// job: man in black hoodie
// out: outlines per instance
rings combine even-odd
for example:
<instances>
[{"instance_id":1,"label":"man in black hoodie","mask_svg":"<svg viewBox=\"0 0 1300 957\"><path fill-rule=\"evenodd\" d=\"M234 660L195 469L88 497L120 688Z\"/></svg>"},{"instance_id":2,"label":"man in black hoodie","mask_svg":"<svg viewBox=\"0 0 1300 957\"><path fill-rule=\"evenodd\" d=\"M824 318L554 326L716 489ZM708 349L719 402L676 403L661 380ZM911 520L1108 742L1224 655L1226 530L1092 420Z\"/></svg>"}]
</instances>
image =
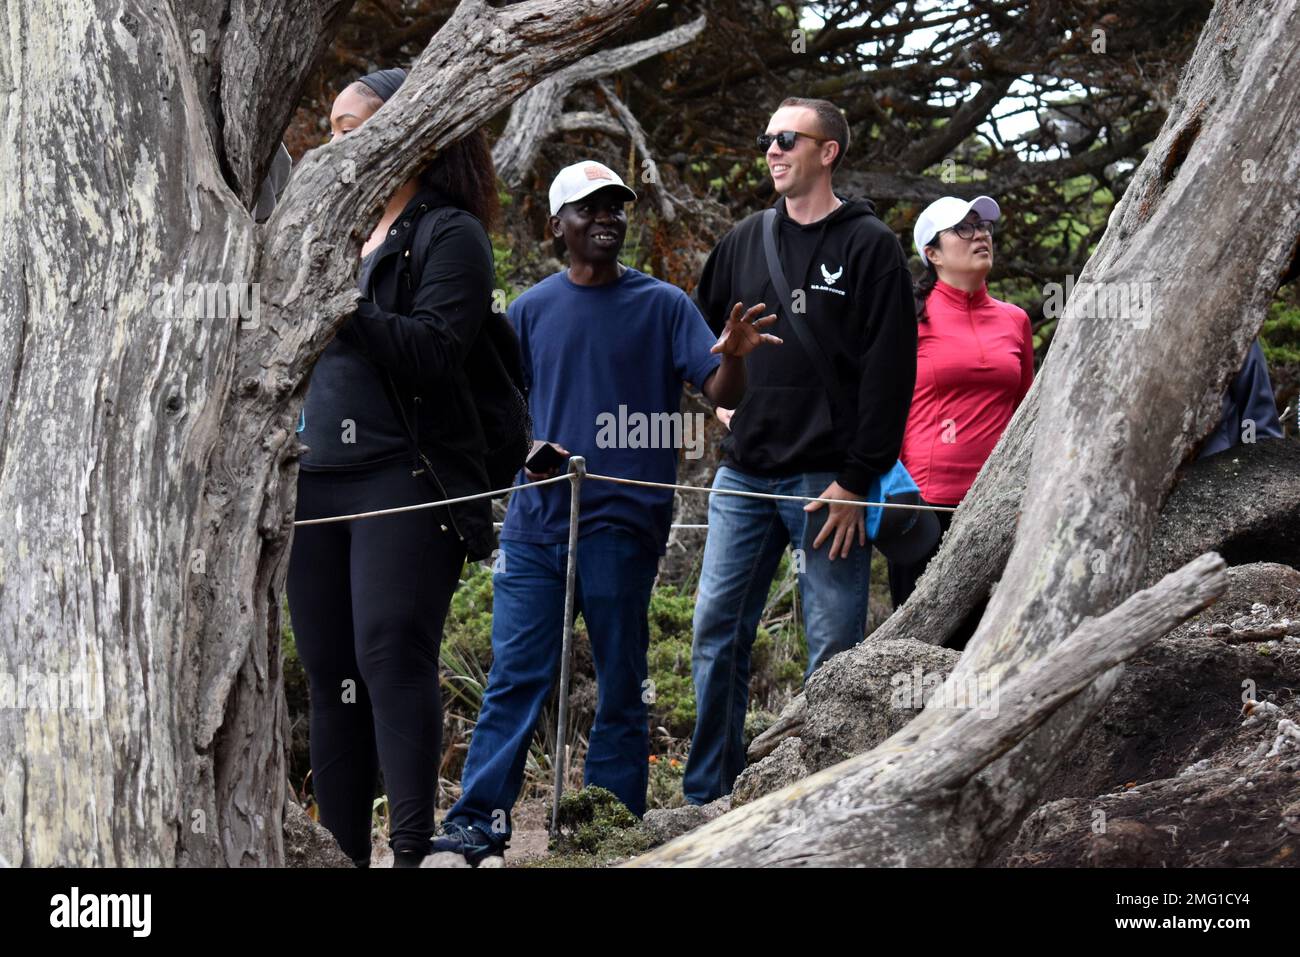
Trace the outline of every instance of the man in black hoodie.
<instances>
[{"instance_id":1,"label":"man in black hoodie","mask_svg":"<svg viewBox=\"0 0 1300 957\"><path fill-rule=\"evenodd\" d=\"M764 303L781 317L772 331L785 341L782 349L757 350L749 359L750 390L732 418L714 488L858 501L866 498L872 479L892 468L899 454L916 373L916 332L911 281L902 247L868 202L842 199L833 192L832 178L850 139L842 113L826 100L785 99L759 138L779 199L776 208L777 253L805 334L792 324L771 280L763 248L763 212L749 216L723 238L706 262L695 299L716 333L736 303ZM701 805L729 792L745 762L743 731L748 699L750 653L771 583L787 543L794 546L809 654L807 677L822 661L860 641L865 633L871 555L861 506L710 496L708 535L694 620L693 672L698 716L683 786L687 801Z\"/></svg>"}]
</instances>

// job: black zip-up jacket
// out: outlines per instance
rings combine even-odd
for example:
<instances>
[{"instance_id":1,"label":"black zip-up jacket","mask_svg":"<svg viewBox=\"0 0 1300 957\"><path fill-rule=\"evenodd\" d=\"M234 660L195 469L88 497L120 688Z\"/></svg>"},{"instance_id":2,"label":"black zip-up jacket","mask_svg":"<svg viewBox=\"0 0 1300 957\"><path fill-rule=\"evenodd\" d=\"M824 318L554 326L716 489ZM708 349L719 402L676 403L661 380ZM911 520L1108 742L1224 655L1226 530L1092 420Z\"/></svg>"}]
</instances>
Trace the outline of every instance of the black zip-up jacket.
<instances>
[{"instance_id":1,"label":"black zip-up jacket","mask_svg":"<svg viewBox=\"0 0 1300 957\"><path fill-rule=\"evenodd\" d=\"M435 190L425 188L408 203L377 252L366 296L340 330L339 337L362 351L384 373L404 431L418 438L411 450L413 471L424 471L439 498L455 498L489 490L484 461L486 442L465 372L466 360L490 311L494 282L493 255L489 237L479 220ZM494 541L490 500L484 499L448 507L451 528L466 544L470 560L489 557Z\"/></svg>"},{"instance_id":2,"label":"black zip-up jacket","mask_svg":"<svg viewBox=\"0 0 1300 957\"><path fill-rule=\"evenodd\" d=\"M760 348L747 357L748 391L734 415L723 446L725 463L743 472L763 476L782 476L817 471L835 472L840 486L858 495L867 495L872 478L892 468L900 452L916 375L916 324L911 279L899 241L875 214L870 201L842 199L842 205L819 222L802 225L786 216L784 197L778 203L778 253L798 310L803 291L803 319L826 355L837 377L828 390L785 314L769 276L762 244L762 211L749 216L725 235L709 256L694 298L715 333L720 333L734 302L750 307L762 301L779 319L768 331L782 337L784 345Z\"/></svg>"}]
</instances>

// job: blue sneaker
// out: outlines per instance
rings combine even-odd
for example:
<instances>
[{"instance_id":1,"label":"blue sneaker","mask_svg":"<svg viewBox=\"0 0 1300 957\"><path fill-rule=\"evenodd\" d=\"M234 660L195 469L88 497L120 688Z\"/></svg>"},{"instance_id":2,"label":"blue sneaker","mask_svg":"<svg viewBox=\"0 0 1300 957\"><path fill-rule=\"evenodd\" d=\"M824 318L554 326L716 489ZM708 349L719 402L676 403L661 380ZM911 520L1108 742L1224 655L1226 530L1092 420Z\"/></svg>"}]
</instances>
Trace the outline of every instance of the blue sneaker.
<instances>
[{"instance_id":1,"label":"blue sneaker","mask_svg":"<svg viewBox=\"0 0 1300 957\"><path fill-rule=\"evenodd\" d=\"M472 825L465 825L455 821L445 820L438 828L431 846L431 853L449 852L462 854L467 862L474 867L487 857L494 856L503 857L509 842Z\"/></svg>"}]
</instances>

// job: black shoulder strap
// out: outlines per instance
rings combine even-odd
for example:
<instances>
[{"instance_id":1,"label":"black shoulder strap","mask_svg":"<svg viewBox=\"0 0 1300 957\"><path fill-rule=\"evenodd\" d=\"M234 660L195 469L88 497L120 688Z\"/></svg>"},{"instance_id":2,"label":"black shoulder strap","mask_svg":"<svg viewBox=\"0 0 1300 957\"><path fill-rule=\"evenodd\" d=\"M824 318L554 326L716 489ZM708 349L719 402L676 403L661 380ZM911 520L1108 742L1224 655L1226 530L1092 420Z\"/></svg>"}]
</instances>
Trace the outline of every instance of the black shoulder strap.
<instances>
[{"instance_id":1,"label":"black shoulder strap","mask_svg":"<svg viewBox=\"0 0 1300 957\"><path fill-rule=\"evenodd\" d=\"M448 205L435 208L422 214L414 227L409 231L404 244L402 269L406 270L408 281L414 286L422 274L428 259L430 242L437 227L447 218L458 211L457 207ZM413 247L417 245L416 239L422 237L423 241L418 244L418 262L413 262L417 257L412 254Z\"/></svg>"},{"instance_id":2,"label":"black shoulder strap","mask_svg":"<svg viewBox=\"0 0 1300 957\"><path fill-rule=\"evenodd\" d=\"M774 206L764 211L762 223L764 253L770 278L780 300L781 305L804 350L821 378L833 404L836 400L835 377L827 356L800 315L793 309L791 291L779 260L776 247L777 211Z\"/></svg>"}]
</instances>

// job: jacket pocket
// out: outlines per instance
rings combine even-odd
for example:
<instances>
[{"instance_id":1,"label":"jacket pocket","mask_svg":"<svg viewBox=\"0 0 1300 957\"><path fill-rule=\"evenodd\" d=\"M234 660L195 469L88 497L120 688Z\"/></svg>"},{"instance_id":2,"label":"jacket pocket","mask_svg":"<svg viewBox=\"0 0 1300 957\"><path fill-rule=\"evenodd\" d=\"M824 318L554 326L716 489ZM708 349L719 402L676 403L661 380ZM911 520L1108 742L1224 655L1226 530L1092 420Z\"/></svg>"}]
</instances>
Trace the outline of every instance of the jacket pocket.
<instances>
[{"instance_id":1,"label":"jacket pocket","mask_svg":"<svg viewBox=\"0 0 1300 957\"><path fill-rule=\"evenodd\" d=\"M822 386L808 387L769 386L752 388L731 420L732 453L737 462L765 470L781 470L803 462L812 457L823 457L834 452L837 446L829 398Z\"/></svg>"}]
</instances>

